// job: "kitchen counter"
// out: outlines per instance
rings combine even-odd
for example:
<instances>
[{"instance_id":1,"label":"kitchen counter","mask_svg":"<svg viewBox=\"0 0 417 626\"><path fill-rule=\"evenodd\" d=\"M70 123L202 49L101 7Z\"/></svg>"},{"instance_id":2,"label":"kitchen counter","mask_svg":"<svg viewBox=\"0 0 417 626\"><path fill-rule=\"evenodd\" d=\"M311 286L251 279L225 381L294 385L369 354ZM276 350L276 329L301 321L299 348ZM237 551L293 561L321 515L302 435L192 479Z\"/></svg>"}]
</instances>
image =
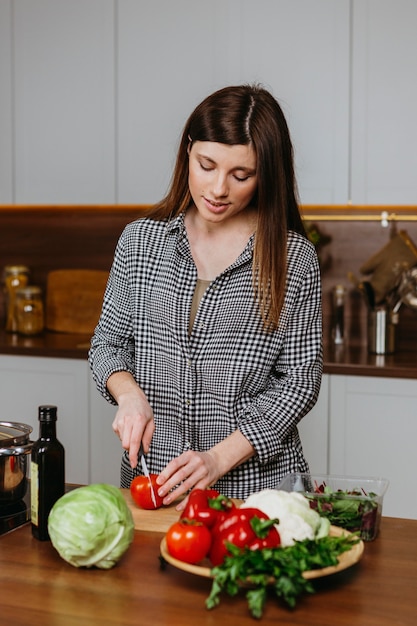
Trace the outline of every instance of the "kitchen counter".
<instances>
[{"instance_id":1,"label":"kitchen counter","mask_svg":"<svg viewBox=\"0 0 417 626\"><path fill-rule=\"evenodd\" d=\"M410 342L406 349L402 348L391 355L381 355L369 354L367 347L363 345L324 345L324 373L329 374L334 374L358 376L367 376L397 378L404 378L417 379L417 346L414 342Z\"/></svg>"},{"instance_id":2,"label":"kitchen counter","mask_svg":"<svg viewBox=\"0 0 417 626\"><path fill-rule=\"evenodd\" d=\"M346 345L336 346L324 344L324 373L331 374L374 376L417 379L417 344L413 340L406 347L402 347L394 355L370 355L365 345ZM38 336L26 337L0 330L0 354L15 355L55 357L86 360L91 338L90 335L72 334L45 332Z\"/></svg>"},{"instance_id":3,"label":"kitchen counter","mask_svg":"<svg viewBox=\"0 0 417 626\"><path fill-rule=\"evenodd\" d=\"M159 550L162 533L136 530L133 543L113 570L77 569L62 560L49 542L39 542L32 537L29 524L0 537L1 622L18 626L91 626L131 626L153 624L160 626L186 626L223 624L243 626L256 623L248 614L245 597L241 594L234 598L223 596L218 607L210 611L205 609L205 601L211 586L210 580L180 571L168 564L163 571L160 566ZM382 517L380 536L374 542L366 543L363 557L359 563L341 573L314 581L317 593L302 597L293 611L272 598L268 600L261 624L336 626L414 626L416 618L416 604L417 520Z\"/></svg>"},{"instance_id":4,"label":"kitchen counter","mask_svg":"<svg viewBox=\"0 0 417 626\"><path fill-rule=\"evenodd\" d=\"M42 334L34 336L23 336L16 333L10 333L0 330L0 354L8 355L31 356L36 356L62 358L86 359L90 343L91 335L80 334L60 333L44 331Z\"/></svg>"}]
</instances>

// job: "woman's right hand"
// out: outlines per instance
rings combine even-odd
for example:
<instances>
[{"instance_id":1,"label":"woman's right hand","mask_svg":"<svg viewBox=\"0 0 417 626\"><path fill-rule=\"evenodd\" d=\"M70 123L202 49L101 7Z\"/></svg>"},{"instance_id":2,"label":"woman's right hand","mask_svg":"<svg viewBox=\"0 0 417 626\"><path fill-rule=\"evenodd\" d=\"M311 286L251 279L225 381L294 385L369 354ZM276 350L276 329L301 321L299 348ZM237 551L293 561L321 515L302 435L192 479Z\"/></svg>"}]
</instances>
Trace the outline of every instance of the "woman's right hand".
<instances>
[{"instance_id":1,"label":"woman's right hand","mask_svg":"<svg viewBox=\"0 0 417 626\"><path fill-rule=\"evenodd\" d=\"M139 449L142 441L145 452L149 450L150 445L155 428L153 413L152 409L145 395L132 376L127 372L116 372L110 376L107 382L107 388L118 404L118 409L112 425L113 430L118 436L124 449L128 451L130 464L133 469L137 466Z\"/></svg>"}]
</instances>

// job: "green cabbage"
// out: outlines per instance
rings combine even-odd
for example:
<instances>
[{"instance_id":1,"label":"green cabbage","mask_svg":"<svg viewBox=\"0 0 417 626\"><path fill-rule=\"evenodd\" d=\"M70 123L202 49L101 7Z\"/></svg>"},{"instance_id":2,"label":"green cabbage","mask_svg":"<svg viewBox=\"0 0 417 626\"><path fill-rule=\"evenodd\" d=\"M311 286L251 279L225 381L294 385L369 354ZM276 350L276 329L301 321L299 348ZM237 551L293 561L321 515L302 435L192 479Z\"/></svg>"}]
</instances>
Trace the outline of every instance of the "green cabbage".
<instances>
[{"instance_id":1,"label":"green cabbage","mask_svg":"<svg viewBox=\"0 0 417 626\"><path fill-rule=\"evenodd\" d=\"M48 519L48 530L52 544L62 558L75 567L97 567L103 569L109 569L113 567L129 547L133 539L134 531L134 524L132 515L119 489L111 485L105 484L94 484L87 486L80 487L65 494L53 506Z\"/></svg>"}]
</instances>

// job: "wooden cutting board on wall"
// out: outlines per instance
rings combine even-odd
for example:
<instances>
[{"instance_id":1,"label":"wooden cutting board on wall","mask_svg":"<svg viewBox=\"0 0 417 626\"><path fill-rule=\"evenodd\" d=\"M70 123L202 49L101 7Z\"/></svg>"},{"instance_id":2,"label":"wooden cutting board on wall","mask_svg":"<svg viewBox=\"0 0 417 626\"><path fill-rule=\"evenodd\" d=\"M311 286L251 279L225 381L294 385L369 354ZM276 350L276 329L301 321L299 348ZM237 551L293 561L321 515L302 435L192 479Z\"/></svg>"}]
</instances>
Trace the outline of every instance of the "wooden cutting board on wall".
<instances>
[{"instance_id":1,"label":"wooden cutting board on wall","mask_svg":"<svg viewBox=\"0 0 417 626\"><path fill-rule=\"evenodd\" d=\"M69 270L56 270L49 272L47 279L46 298L46 328L51 331L69 333L92 334L100 316L104 293L109 273L105 271L83 269Z\"/></svg>"}]
</instances>

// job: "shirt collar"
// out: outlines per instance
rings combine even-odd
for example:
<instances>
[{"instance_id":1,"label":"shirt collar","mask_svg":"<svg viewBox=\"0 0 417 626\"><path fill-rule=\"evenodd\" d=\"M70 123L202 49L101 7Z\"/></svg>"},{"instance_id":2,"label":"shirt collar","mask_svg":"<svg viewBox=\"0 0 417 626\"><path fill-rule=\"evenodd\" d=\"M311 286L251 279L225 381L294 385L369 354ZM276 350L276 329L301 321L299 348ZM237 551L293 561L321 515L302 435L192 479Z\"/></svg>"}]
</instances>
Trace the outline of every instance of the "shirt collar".
<instances>
[{"instance_id":1,"label":"shirt collar","mask_svg":"<svg viewBox=\"0 0 417 626\"><path fill-rule=\"evenodd\" d=\"M182 212L177 216L173 218L168 220L166 229L168 234L169 233L173 233L177 231L181 233L184 231L185 227L184 222L185 212Z\"/></svg>"},{"instance_id":2,"label":"shirt collar","mask_svg":"<svg viewBox=\"0 0 417 626\"><path fill-rule=\"evenodd\" d=\"M185 224L184 221L185 215L185 211L174 218L169 220L167 224L167 234L179 233L178 234L182 240L182 235L186 234ZM251 260L253 252L255 235L252 234L245 248L236 260L230 267L232 268L240 265Z\"/></svg>"}]
</instances>

